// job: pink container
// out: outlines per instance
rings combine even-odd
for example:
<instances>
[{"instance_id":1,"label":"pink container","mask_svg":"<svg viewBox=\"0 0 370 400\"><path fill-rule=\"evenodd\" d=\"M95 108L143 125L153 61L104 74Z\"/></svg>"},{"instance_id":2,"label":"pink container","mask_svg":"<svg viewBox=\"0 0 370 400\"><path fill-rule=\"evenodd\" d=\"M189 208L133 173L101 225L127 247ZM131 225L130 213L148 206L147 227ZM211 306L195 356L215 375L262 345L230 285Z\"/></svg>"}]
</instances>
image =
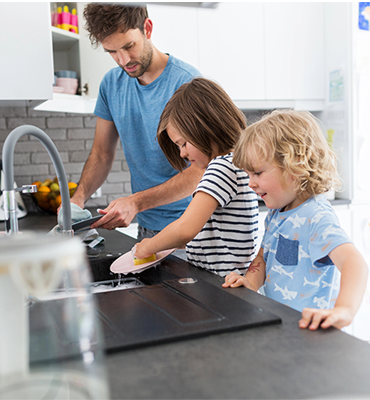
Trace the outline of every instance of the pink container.
<instances>
[{"instance_id":1,"label":"pink container","mask_svg":"<svg viewBox=\"0 0 370 400\"><path fill-rule=\"evenodd\" d=\"M56 86L61 87L63 87L64 91L62 92L66 94L71 94L73 95L77 93L78 84L78 80L73 78L57 78L56 81Z\"/></svg>"}]
</instances>

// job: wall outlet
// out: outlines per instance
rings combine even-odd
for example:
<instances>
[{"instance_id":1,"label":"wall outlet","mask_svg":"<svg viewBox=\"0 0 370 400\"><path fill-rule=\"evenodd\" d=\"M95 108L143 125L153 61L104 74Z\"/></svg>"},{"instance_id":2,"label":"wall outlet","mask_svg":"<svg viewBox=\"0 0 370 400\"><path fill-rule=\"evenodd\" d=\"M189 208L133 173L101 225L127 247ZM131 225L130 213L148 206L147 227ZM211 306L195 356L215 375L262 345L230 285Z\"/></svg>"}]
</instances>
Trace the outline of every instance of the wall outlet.
<instances>
[{"instance_id":1,"label":"wall outlet","mask_svg":"<svg viewBox=\"0 0 370 400\"><path fill-rule=\"evenodd\" d=\"M102 191L101 187L97 189L91 196L91 198L101 198L102 196Z\"/></svg>"}]
</instances>

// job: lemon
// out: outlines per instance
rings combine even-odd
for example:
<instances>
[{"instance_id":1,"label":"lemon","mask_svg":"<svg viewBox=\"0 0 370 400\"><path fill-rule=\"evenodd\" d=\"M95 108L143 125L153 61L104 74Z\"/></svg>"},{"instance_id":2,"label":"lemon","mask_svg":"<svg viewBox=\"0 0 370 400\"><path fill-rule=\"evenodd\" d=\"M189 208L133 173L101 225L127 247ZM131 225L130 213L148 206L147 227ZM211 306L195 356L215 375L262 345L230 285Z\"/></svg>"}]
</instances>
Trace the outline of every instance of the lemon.
<instances>
[{"instance_id":1,"label":"lemon","mask_svg":"<svg viewBox=\"0 0 370 400\"><path fill-rule=\"evenodd\" d=\"M70 197L72 197L77 187L77 184L73 182L68 182L69 191L70 193Z\"/></svg>"},{"instance_id":2,"label":"lemon","mask_svg":"<svg viewBox=\"0 0 370 400\"><path fill-rule=\"evenodd\" d=\"M43 186L50 186L51 182L52 184L53 182L51 179L48 179L44 180L44 182L40 185Z\"/></svg>"},{"instance_id":3,"label":"lemon","mask_svg":"<svg viewBox=\"0 0 370 400\"><path fill-rule=\"evenodd\" d=\"M54 183L51 183L50 187L49 185L50 190L56 192L60 190L60 188L58 184L59 183L52 182Z\"/></svg>"}]
</instances>

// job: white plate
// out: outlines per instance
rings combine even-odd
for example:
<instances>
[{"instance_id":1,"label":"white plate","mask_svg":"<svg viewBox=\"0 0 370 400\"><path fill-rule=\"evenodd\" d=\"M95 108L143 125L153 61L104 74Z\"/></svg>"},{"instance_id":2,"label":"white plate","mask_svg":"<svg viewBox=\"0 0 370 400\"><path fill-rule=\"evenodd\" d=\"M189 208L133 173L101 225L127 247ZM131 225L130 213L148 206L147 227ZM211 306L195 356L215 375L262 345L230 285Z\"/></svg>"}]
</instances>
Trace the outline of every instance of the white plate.
<instances>
[{"instance_id":1,"label":"white plate","mask_svg":"<svg viewBox=\"0 0 370 400\"><path fill-rule=\"evenodd\" d=\"M166 257L176 250L176 248L167 250L156 253L156 260L146 263L138 265L134 265L132 252L130 251L121 256L112 263L110 269L114 273L120 273L124 274L131 273L138 273L142 271L158 264Z\"/></svg>"}]
</instances>

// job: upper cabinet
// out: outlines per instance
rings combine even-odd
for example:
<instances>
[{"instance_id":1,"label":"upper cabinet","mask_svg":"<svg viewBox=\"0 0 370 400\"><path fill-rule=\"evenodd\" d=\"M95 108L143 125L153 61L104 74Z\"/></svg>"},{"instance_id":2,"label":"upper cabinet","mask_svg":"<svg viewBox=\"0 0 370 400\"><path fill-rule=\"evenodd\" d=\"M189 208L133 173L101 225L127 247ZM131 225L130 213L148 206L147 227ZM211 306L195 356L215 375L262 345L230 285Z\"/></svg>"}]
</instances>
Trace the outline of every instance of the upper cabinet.
<instances>
[{"instance_id":1,"label":"upper cabinet","mask_svg":"<svg viewBox=\"0 0 370 400\"><path fill-rule=\"evenodd\" d=\"M112 58L102 50L101 45L96 49L92 48L87 32L84 29L83 10L86 3L78 2L73 3L67 3L70 9L76 8L79 22L78 30L78 34L52 26L48 28L52 33L53 55L54 71L69 70L76 72L79 83L78 91L76 95L72 95L55 92L51 100L35 107L36 110L42 110L81 113L93 113L100 83L105 73L116 65Z\"/></svg>"},{"instance_id":2,"label":"upper cabinet","mask_svg":"<svg viewBox=\"0 0 370 400\"><path fill-rule=\"evenodd\" d=\"M153 5L155 4L147 4L149 17L153 22L153 28L152 41L154 45L159 51L170 54L177 58L190 64L199 69L198 19L197 16L198 9L196 7L182 6L173 6Z\"/></svg>"},{"instance_id":3,"label":"upper cabinet","mask_svg":"<svg viewBox=\"0 0 370 400\"><path fill-rule=\"evenodd\" d=\"M37 3L0 2L0 51L1 55L0 70L0 101L27 100L43 100L52 98L53 72L52 47L50 27L51 23L49 3L35 2Z\"/></svg>"},{"instance_id":4,"label":"upper cabinet","mask_svg":"<svg viewBox=\"0 0 370 400\"><path fill-rule=\"evenodd\" d=\"M315 111L321 110L324 105L325 92L324 77L324 3L260 3L241 2L239 3L220 3L216 9L199 9L199 66L202 73L214 79L220 83L239 107L247 109L262 109L284 107L300 107Z\"/></svg>"},{"instance_id":5,"label":"upper cabinet","mask_svg":"<svg viewBox=\"0 0 370 400\"><path fill-rule=\"evenodd\" d=\"M325 98L324 61L324 3L306 3L302 2L276 3L265 3L264 10L266 70L266 99L287 100L291 99L304 100L316 100Z\"/></svg>"},{"instance_id":6,"label":"upper cabinet","mask_svg":"<svg viewBox=\"0 0 370 400\"><path fill-rule=\"evenodd\" d=\"M217 9L199 9L199 68L203 75L217 81L228 93L233 100L265 100L265 59L263 14L264 10L263 3L242 3L219 3Z\"/></svg>"},{"instance_id":7,"label":"upper cabinet","mask_svg":"<svg viewBox=\"0 0 370 400\"><path fill-rule=\"evenodd\" d=\"M204 76L216 80L241 109L263 109L285 107L305 108L316 112L323 108L325 95L325 79L324 3L293 2L287 3L242 2L232 3L217 3L217 8L207 8L188 6L192 3L177 3L180 5L148 4L149 17L153 20L152 42L158 50L172 55L198 68ZM100 83L105 73L117 65L111 56L103 51L102 47L92 48L88 35L84 28L83 10L86 3L68 3L70 7L77 7L79 26L78 34L51 27L50 4L41 2L21 3L0 3L0 46L4 62L0 63L0 100L21 99L53 99L36 108L43 110L89 113L93 111ZM72 70L77 72L79 83L79 92L75 95L66 95L52 92L53 72L59 70ZM18 29L13 29L16 20Z\"/></svg>"}]
</instances>

